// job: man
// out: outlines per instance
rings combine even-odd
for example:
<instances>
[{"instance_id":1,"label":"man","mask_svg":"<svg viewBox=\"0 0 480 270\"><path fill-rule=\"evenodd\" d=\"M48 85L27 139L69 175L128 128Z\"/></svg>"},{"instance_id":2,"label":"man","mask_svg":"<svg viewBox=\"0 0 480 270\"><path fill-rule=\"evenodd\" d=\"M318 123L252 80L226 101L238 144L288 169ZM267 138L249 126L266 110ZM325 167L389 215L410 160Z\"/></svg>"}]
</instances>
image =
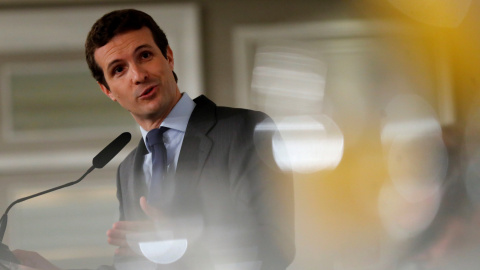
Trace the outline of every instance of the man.
<instances>
[{"instance_id":1,"label":"man","mask_svg":"<svg viewBox=\"0 0 480 270\"><path fill-rule=\"evenodd\" d=\"M165 35L149 15L139 11L129 9L114 11L105 15L94 24L89 34L85 45L87 62L103 93L129 111L140 127L143 139L119 166L117 178L117 195L120 205L120 220L107 232L109 244L116 245L115 268L122 269L286 269L294 257L293 204L292 178L278 169L272 158L273 125L269 117L260 112L217 106L203 95L193 100L185 93L180 92L174 70L174 57ZM27 252L15 251L20 261L41 261L43 268L47 263ZM156 146L148 144L159 137L165 149L158 152ZM152 139L148 133L158 131L166 126L167 130Z\"/></svg>"}]
</instances>

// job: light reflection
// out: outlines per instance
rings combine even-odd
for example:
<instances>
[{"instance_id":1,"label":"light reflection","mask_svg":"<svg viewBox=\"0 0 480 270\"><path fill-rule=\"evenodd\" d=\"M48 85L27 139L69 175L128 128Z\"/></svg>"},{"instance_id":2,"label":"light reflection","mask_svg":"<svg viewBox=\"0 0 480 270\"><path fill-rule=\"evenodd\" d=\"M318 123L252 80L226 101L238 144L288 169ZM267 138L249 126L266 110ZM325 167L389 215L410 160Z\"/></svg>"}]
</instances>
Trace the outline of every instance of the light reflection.
<instances>
[{"instance_id":1,"label":"light reflection","mask_svg":"<svg viewBox=\"0 0 480 270\"><path fill-rule=\"evenodd\" d=\"M402 94L394 97L385 108L385 116L381 132L381 139L387 164L388 174L390 178L384 185L379 196L379 214L386 229L393 238L400 239L407 239L418 235L429 227L435 217L440 206L443 191L442 187L446 179L449 166L449 155L445 144L441 126L432 107L422 97L412 94Z\"/></svg>"},{"instance_id":2,"label":"light reflection","mask_svg":"<svg viewBox=\"0 0 480 270\"><path fill-rule=\"evenodd\" d=\"M397 137L406 136L410 137L415 136L421 136L428 134L441 135L441 127L434 110L422 97L412 94L401 94L394 97L385 107L385 116L381 134L382 144L388 144Z\"/></svg>"},{"instance_id":3,"label":"light reflection","mask_svg":"<svg viewBox=\"0 0 480 270\"><path fill-rule=\"evenodd\" d=\"M300 94L302 98L323 98L323 91L317 91L324 89L325 83L325 68L323 62L319 60L317 55L313 55L310 51L298 47L288 46L266 46L258 48L255 58L255 66L253 71L252 88L259 92L275 92L275 94L283 94L290 96L294 94ZM276 91L281 89L280 93Z\"/></svg>"},{"instance_id":4,"label":"light reflection","mask_svg":"<svg viewBox=\"0 0 480 270\"><path fill-rule=\"evenodd\" d=\"M251 86L256 98L255 103L275 119L279 133L272 141L275 161L282 170L289 170L300 173L311 173L323 170L331 170L337 167L342 158L344 146L344 139L342 131L332 119L323 113L323 105L327 70L326 65L321 56L298 44L267 46L257 48ZM257 127L257 132L264 130L275 131L275 127L268 124Z\"/></svg>"},{"instance_id":5,"label":"light reflection","mask_svg":"<svg viewBox=\"0 0 480 270\"><path fill-rule=\"evenodd\" d=\"M170 264L178 260L185 254L188 244L187 239L176 239L174 240L153 241L147 242L140 242L139 247L142 255L152 262L159 264Z\"/></svg>"},{"instance_id":6,"label":"light reflection","mask_svg":"<svg viewBox=\"0 0 480 270\"><path fill-rule=\"evenodd\" d=\"M395 239L405 239L413 237L420 233L430 225L436 214L440 204L441 194L439 189L433 190L428 190L422 195L418 196L418 198L422 198L414 201L406 200L392 184L385 184L382 188L378 200L378 204L380 217L389 235ZM416 194L419 195L422 191L418 190Z\"/></svg>"},{"instance_id":7,"label":"light reflection","mask_svg":"<svg viewBox=\"0 0 480 270\"><path fill-rule=\"evenodd\" d=\"M303 47L298 44L287 44L289 45L265 46L257 48L256 53L251 85L252 91L255 95L254 103L258 106L265 109L270 116L287 116L297 114L321 114L325 88L326 66L320 56Z\"/></svg>"},{"instance_id":8,"label":"light reflection","mask_svg":"<svg viewBox=\"0 0 480 270\"><path fill-rule=\"evenodd\" d=\"M413 202L423 200L432 193L437 193L446 176L448 165L448 160L447 151L441 137L435 136L422 136L424 137L398 138L392 143L388 153L388 169L391 180L394 186L405 199Z\"/></svg>"},{"instance_id":9,"label":"light reflection","mask_svg":"<svg viewBox=\"0 0 480 270\"><path fill-rule=\"evenodd\" d=\"M162 264L170 264L180 259L185 254L188 244L187 239L175 239L172 231L155 231L157 232L134 233L130 233L126 235L127 242L132 251L133 251L137 254L146 258L153 263Z\"/></svg>"},{"instance_id":10,"label":"light reflection","mask_svg":"<svg viewBox=\"0 0 480 270\"><path fill-rule=\"evenodd\" d=\"M442 131L433 109L426 101L419 96L411 94L406 95L398 95L386 106L384 124L381 133L382 142L386 153L388 170L392 183L399 193L406 199L410 201L420 201L425 199L431 193L436 193L446 176L448 164L448 156L446 148L442 138Z\"/></svg>"},{"instance_id":11,"label":"light reflection","mask_svg":"<svg viewBox=\"0 0 480 270\"><path fill-rule=\"evenodd\" d=\"M277 122L277 126L279 133L274 137L272 142L273 148L274 158L277 164L282 170L289 171L294 171L300 173L311 173L317 171L336 168L342 159L344 146L343 135L339 128L331 119L323 115L318 117L304 116L295 116L283 118ZM268 130L274 131L274 126L265 123L260 125L256 128L256 132Z\"/></svg>"},{"instance_id":12,"label":"light reflection","mask_svg":"<svg viewBox=\"0 0 480 270\"><path fill-rule=\"evenodd\" d=\"M431 117L429 118L421 118L410 121L401 122L395 123L389 123L384 126L382 130L382 141L387 144L393 140L397 137L406 136L412 137L413 136L422 136L422 134L429 134L433 133L437 135L441 134L440 129L440 124L435 118Z\"/></svg>"}]
</instances>

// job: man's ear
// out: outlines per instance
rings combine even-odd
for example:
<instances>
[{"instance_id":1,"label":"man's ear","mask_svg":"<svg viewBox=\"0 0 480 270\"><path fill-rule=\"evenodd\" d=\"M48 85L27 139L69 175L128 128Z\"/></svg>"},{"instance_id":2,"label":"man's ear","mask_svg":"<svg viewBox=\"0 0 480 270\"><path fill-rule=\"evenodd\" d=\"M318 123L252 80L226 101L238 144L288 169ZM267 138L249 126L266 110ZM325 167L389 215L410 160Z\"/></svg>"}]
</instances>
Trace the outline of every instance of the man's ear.
<instances>
[{"instance_id":1,"label":"man's ear","mask_svg":"<svg viewBox=\"0 0 480 270\"><path fill-rule=\"evenodd\" d=\"M167 49L166 58L168 62L171 69L174 70L174 61L173 52L169 45L168 44Z\"/></svg>"},{"instance_id":2,"label":"man's ear","mask_svg":"<svg viewBox=\"0 0 480 270\"><path fill-rule=\"evenodd\" d=\"M109 97L112 101L116 101L116 99L112 92L103 84L97 81L97 83L100 87L103 93Z\"/></svg>"}]
</instances>

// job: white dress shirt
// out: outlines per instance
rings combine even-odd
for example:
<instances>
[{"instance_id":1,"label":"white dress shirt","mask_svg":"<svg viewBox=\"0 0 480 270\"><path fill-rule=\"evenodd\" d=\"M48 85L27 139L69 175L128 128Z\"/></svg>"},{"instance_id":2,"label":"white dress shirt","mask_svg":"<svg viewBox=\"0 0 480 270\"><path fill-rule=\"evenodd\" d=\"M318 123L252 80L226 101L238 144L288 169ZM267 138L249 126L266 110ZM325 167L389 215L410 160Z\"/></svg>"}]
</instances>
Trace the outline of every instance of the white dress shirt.
<instances>
[{"instance_id":1,"label":"white dress shirt","mask_svg":"<svg viewBox=\"0 0 480 270\"><path fill-rule=\"evenodd\" d=\"M173 174L176 170L180 151L187 126L191 114L196 104L188 95L187 93L182 93L182 97L162 123L159 125L170 128L163 134L165 146L167 153L167 174ZM146 145L147 149L150 152L144 157L143 169L147 185L150 186L152 171L152 155L148 145ZM140 127L143 139L146 141L146 137L147 131Z\"/></svg>"}]
</instances>

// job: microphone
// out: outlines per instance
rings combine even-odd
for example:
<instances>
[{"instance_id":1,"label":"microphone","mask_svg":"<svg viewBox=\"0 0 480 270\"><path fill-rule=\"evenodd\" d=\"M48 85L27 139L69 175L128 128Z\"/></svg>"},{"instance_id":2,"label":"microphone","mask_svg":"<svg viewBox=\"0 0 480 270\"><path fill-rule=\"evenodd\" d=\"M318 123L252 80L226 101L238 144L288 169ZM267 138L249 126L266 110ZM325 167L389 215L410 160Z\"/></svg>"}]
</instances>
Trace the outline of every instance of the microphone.
<instances>
[{"instance_id":1,"label":"microphone","mask_svg":"<svg viewBox=\"0 0 480 270\"><path fill-rule=\"evenodd\" d=\"M131 138L131 134L127 132L125 132L121 134L93 158L92 163L94 168L100 169L104 167L111 160L127 145Z\"/></svg>"},{"instance_id":2,"label":"microphone","mask_svg":"<svg viewBox=\"0 0 480 270\"><path fill-rule=\"evenodd\" d=\"M5 250L9 251L8 247L2 243L7 224L9 210L16 204L29 199L63 188L79 183L86 176L92 171L96 168L101 169L117 155L129 142L131 138L131 134L129 132L125 132L121 134L108 145L94 157L92 161L92 165L78 180L67 183L63 185L46 190L29 196L18 199L11 203L7 208L0 220L0 260L4 256L10 261L12 261L11 255L14 258L13 254L6 254Z\"/></svg>"}]
</instances>

